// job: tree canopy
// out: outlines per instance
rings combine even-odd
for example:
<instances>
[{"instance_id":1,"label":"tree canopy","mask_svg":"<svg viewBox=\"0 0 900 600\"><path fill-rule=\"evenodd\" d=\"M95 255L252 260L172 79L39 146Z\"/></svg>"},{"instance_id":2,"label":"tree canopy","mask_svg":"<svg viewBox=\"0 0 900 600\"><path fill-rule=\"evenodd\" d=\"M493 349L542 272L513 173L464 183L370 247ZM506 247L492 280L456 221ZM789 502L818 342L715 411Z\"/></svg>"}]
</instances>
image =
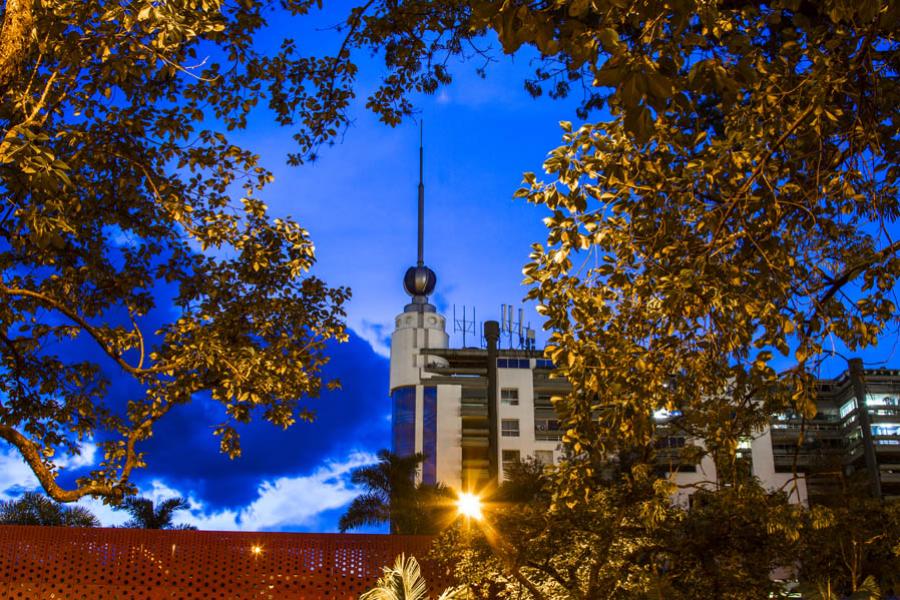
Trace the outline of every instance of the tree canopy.
<instances>
[{"instance_id":1,"label":"tree canopy","mask_svg":"<svg viewBox=\"0 0 900 600\"><path fill-rule=\"evenodd\" d=\"M99 519L87 509L81 506L68 506L57 502L38 492L26 492L16 499L0 501L0 524L13 525L68 526L81 527L97 527L101 525Z\"/></svg>"},{"instance_id":2,"label":"tree canopy","mask_svg":"<svg viewBox=\"0 0 900 600\"><path fill-rule=\"evenodd\" d=\"M175 407L205 393L224 406L223 420L211 424L223 451L234 457L241 451L237 426L257 415L283 428L314 415L305 401L320 394L326 341L345 339L343 305L349 290L330 287L309 272L316 258L308 232L291 219L271 219L259 191L273 178L254 154L230 142L227 132L246 127L248 112L266 95L277 119L288 124L298 113L290 71L282 68L289 47L278 56L262 56L253 49L253 38L264 26L266 2L196 1L6 0L0 33L0 299L0 438L18 449L52 498L68 502L90 494L116 500L134 491L130 475L145 464L140 444L152 435L155 423ZM100 465L70 488L59 485L55 453L78 453L81 443L92 440L103 449ZM130 397L110 393L111 378L130 377L142 391ZM289 9L302 13L307 3L293 2Z\"/></svg>"},{"instance_id":3,"label":"tree canopy","mask_svg":"<svg viewBox=\"0 0 900 600\"><path fill-rule=\"evenodd\" d=\"M562 122L562 145L549 153L542 176L527 172L517 196L547 208L547 240L536 245L523 275L552 335L546 352L573 386L572 393L554 401L564 427L568 457L554 479L546 509L549 523L571 525L572 538L615 552L615 569L559 551L559 540L519 525L510 529L534 535L545 562L531 566L549 586L566 587L578 598L586 588L642 597L668 583L662 575L677 559L680 581L704 581L709 593L762 594L773 590L765 547L781 558L797 537L803 514L752 480L739 467L738 444L767 425L774 412L790 412L810 420L816 413L814 379L824 361L845 348L852 353L898 333L895 282L900 273L898 133L900 129L900 50L897 39L900 4L876 0L668 1L605 0L394 2L374 1L356 5L345 24L346 39L336 60L342 98L333 122L340 124L354 88L354 50L372 50L384 58L383 79L366 103L389 124L412 112L411 93L429 93L450 82L452 57L490 58L486 39L495 34L504 53L530 56L535 72L524 83L527 93L580 97L579 123ZM670 512L671 482L655 471L655 411L675 413L686 437L705 440L690 449L695 459L711 453L718 468L703 505L685 514ZM711 534L720 525L721 545L714 558L687 543L695 533ZM332 99L330 83L316 97Z\"/></svg>"},{"instance_id":4,"label":"tree canopy","mask_svg":"<svg viewBox=\"0 0 900 600\"><path fill-rule=\"evenodd\" d=\"M366 102L388 124L412 112L411 93L429 93L450 82L453 57L492 59L485 33L495 33L504 54L527 51L536 69L523 85L530 94L579 95L582 124L562 123L563 146L551 151L544 165L546 179L527 172L517 196L548 208L546 242L535 246L524 277L551 333L548 353L575 390L557 405L569 429L566 441L577 452L604 453L651 443L656 409L681 410L684 429L704 439L721 466L733 461L737 443L778 411L791 410L808 419L815 414L813 379L822 361L838 346L854 351L898 332L895 286L900 267L898 176L898 25L900 8L895 2L826 0L627 2L623 0L484 1L412 2L371 1L353 7L344 25L345 40L334 60L336 76L309 92L337 113L321 115L340 126L354 89L356 51L372 50L385 59L381 82Z\"/></svg>"}]
</instances>

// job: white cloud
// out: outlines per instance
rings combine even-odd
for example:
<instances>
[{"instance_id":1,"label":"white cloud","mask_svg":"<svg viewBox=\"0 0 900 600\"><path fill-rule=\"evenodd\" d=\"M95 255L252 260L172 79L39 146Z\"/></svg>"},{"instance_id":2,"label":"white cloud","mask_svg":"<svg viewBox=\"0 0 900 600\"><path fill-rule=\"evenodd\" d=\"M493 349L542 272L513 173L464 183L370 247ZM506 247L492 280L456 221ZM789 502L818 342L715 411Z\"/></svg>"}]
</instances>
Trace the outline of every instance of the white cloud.
<instances>
[{"instance_id":1,"label":"white cloud","mask_svg":"<svg viewBox=\"0 0 900 600\"><path fill-rule=\"evenodd\" d=\"M351 319L351 329L361 338L370 344L373 351L378 355L385 358L390 358L390 329L391 325L383 323L377 323L367 319L357 320Z\"/></svg>"},{"instance_id":2,"label":"white cloud","mask_svg":"<svg viewBox=\"0 0 900 600\"><path fill-rule=\"evenodd\" d=\"M0 452L0 499L5 500L18 496L20 492L34 489L38 487L39 483L35 475L15 449L8 447Z\"/></svg>"},{"instance_id":3,"label":"white cloud","mask_svg":"<svg viewBox=\"0 0 900 600\"><path fill-rule=\"evenodd\" d=\"M59 468L75 470L84 467L89 467L95 465L97 446L92 442L88 441L80 444L80 454L76 455L65 455L54 461Z\"/></svg>"},{"instance_id":4,"label":"white cloud","mask_svg":"<svg viewBox=\"0 0 900 600\"><path fill-rule=\"evenodd\" d=\"M244 510L241 515L242 524L250 525L250 529L257 530L273 528L289 524L300 525L313 525L319 513L338 508L350 502L360 492L354 487L350 486L348 477L351 470L362 465L373 463L377 460L373 455L365 453L353 453L344 462L329 462L310 475L296 478L283 477L271 482L264 482L259 491L259 498Z\"/></svg>"},{"instance_id":5,"label":"white cloud","mask_svg":"<svg viewBox=\"0 0 900 600\"><path fill-rule=\"evenodd\" d=\"M377 458L369 453L354 451L345 458L327 461L307 475L287 476L262 481L258 486L256 499L244 507L209 512L204 503L189 492L176 489L160 479L155 479L138 492L156 502L181 495L189 500L190 509L176 513L175 523L194 525L203 530L235 530L258 531L294 527L320 529L331 525L318 523L322 513L343 507L361 492L349 482L349 474L354 468L376 462ZM41 489L38 480L16 451L12 449L0 451L0 500L16 498L24 491ZM76 503L92 511L104 526L117 526L128 520L127 513L115 510L98 499L85 498ZM67 460L69 469L92 464L96 448L93 444L86 444L80 456Z\"/></svg>"},{"instance_id":6,"label":"white cloud","mask_svg":"<svg viewBox=\"0 0 900 600\"><path fill-rule=\"evenodd\" d=\"M377 458L372 454L361 452L353 452L345 459L328 461L310 474L293 477L281 477L271 481L263 481L258 488L258 497L243 509L205 513L202 502L190 497L191 511L182 513L179 522L194 524L201 529L258 531L291 527L304 527L315 528L322 513L344 506L359 494L359 490L349 483L349 474L354 468L375 462Z\"/></svg>"}]
</instances>

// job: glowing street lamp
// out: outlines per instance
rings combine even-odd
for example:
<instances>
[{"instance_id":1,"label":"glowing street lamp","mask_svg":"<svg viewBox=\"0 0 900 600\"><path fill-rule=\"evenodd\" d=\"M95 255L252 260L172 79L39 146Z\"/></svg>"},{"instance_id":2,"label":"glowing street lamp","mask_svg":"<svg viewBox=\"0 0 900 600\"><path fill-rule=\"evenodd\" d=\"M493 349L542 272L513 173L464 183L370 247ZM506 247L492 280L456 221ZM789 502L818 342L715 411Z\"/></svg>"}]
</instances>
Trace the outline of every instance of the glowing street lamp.
<instances>
[{"instance_id":1,"label":"glowing street lamp","mask_svg":"<svg viewBox=\"0 0 900 600\"><path fill-rule=\"evenodd\" d=\"M480 498L476 495L471 493L464 492L459 494L457 501L457 510L460 515L477 520L481 520L483 517Z\"/></svg>"}]
</instances>

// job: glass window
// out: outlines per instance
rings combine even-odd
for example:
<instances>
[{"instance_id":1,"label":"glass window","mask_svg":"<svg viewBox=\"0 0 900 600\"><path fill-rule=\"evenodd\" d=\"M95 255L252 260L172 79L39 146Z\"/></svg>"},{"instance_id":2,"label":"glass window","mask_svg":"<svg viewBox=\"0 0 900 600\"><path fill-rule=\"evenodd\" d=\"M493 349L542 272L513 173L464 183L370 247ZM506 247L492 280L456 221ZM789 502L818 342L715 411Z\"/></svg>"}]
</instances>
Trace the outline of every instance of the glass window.
<instances>
[{"instance_id":1,"label":"glass window","mask_svg":"<svg viewBox=\"0 0 900 600\"><path fill-rule=\"evenodd\" d=\"M392 397L392 442L393 452L401 456L407 456L415 453L415 423L416 417L415 410L416 390L415 386L404 386L394 390Z\"/></svg>"},{"instance_id":2,"label":"glass window","mask_svg":"<svg viewBox=\"0 0 900 600\"><path fill-rule=\"evenodd\" d=\"M871 428L872 434L876 436L896 436L900 435L900 424L881 424L877 425L872 425Z\"/></svg>"},{"instance_id":3,"label":"glass window","mask_svg":"<svg viewBox=\"0 0 900 600\"><path fill-rule=\"evenodd\" d=\"M519 437L519 419L501 419L501 431L503 437Z\"/></svg>"},{"instance_id":4,"label":"glass window","mask_svg":"<svg viewBox=\"0 0 900 600\"><path fill-rule=\"evenodd\" d=\"M517 406L519 405L519 396L517 388L502 388L500 396L502 404Z\"/></svg>"},{"instance_id":5,"label":"glass window","mask_svg":"<svg viewBox=\"0 0 900 600\"><path fill-rule=\"evenodd\" d=\"M502 450L502 463L509 463L517 461L520 459L520 450Z\"/></svg>"},{"instance_id":6,"label":"glass window","mask_svg":"<svg viewBox=\"0 0 900 600\"><path fill-rule=\"evenodd\" d=\"M553 369L554 367L552 360L548 359L542 359L536 359L535 364L535 368L540 368Z\"/></svg>"},{"instance_id":7,"label":"glass window","mask_svg":"<svg viewBox=\"0 0 900 600\"><path fill-rule=\"evenodd\" d=\"M436 473L436 455L437 451L436 447L437 413L437 389L433 386L423 387L423 452L425 456L422 469L423 482L427 484L434 484L437 482Z\"/></svg>"},{"instance_id":8,"label":"glass window","mask_svg":"<svg viewBox=\"0 0 900 600\"><path fill-rule=\"evenodd\" d=\"M559 424L558 420L554 419L535 419L535 429L538 431L555 431L559 430Z\"/></svg>"},{"instance_id":9,"label":"glass window","mask_svg":"<svg viewBox=\"0 0 900 600\"><path fill-rule=\"evenodd\" d=\"M539 462L544 465L554 465L554 454L552 450L536 450L534 453L535 459Z\"/></svg>"},{"instance_id":10,"label":"glass window","mask_svg":"<svg viewBox=\"0 0 900 600\"><path fill-rule=\"evenodd\" d=\"M840 410L840 414L841 418L843 418L850 414L856 408L855 399L852 398L846 402L841 406Z\"/></svg>"},{"instance_id":11,"label":"glass window","mask_svg":"<svg viewBox=\"0 0 900 600\"><path fill-rule=\"evenodd\" d=\"M881 393L883 394L868 394L866 398L866 406L898 406L898 399L890 395Z\"/></svg>"},{"instance_id":12,"label":"glass window","mask_svg":"<svg viewBox=\"0 0 900 600\"><path fill-rule=\"evenodd\" d=\"M497 364L498 368L525 369L530 369L530 363L529 359L501 358L497 358Z\"/></svg>"}]
</instances>

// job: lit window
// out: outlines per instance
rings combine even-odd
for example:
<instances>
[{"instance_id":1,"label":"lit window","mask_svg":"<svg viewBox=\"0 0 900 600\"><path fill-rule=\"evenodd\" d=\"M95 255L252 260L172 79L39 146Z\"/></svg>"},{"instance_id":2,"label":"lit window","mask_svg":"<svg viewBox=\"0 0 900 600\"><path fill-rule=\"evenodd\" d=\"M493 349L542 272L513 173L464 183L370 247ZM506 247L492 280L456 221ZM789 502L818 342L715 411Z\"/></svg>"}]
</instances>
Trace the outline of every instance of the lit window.
<instances>
[{"instance_id":1,"label":"lit window","mask_svg":"<svg viewBox=\"0 0 900 600\"><path fill-rule=\"evenodd\" d=\"M553 465L554 461L553 450L536 450L534 454L536 460L544 465Z\"/></svg>"},{"instance_id":2,"label":"lit window","mask_svg":"<svg viewBox=\"0 0 900 600\"><path fill-rule=\"evenodd\" d=\"M856 409L855 399L851 399L843 404L840 409L840 415L842 419L847 416Z\"/></svg>"},{"instance_id":3,"label":"lit window","mask_svg":"<svg viewBox=\"0 0 900 600\"><path fill-rule=\"evenodd\" d=\"M519 437L519 419L503 419L501 422L501 431L503 437Z\"/></svg>"},{"instance_id":4,"label":"lit window","mask_svg":"<svg viewBox=\"0 0 900 600\"><path fill-rule=\"evenodd\" d=\"M871 430L872 434L876 436L896 436L900 435L900 424L882 424L878 425L872 425Z\"/></svg>"},{"instance_id":5,"label":"lit window","mask_svg":"<svg viewBox=\"0 0 900 600\"><path fill-rule=\"evenodd\" d=\"M506 405L519 406L519 396L517 388L502 388L500 396L501 398L501 403Z\"/></svg>"},{"instance_id":6,"label":"lit window","mask_svg":"<svg viewBox=\"0 0 900 600\"><path fill-rule=\"evenodd\" d=\"M682 412L679 410L670 410L663 408L655 410L653 416L656 421L664 421L676 417L681 416Z\"/></svg>"},{"instance_id":7,"label":"lit window","mask_svg":"<svg viewBox=\"0 0 900 600\"><path fill-rule=\"evenodd\" d=\"M866 406L895 406L898 404L897 399L887 394L868 394L866 400Z\"/></svg>"}]
</instances>

